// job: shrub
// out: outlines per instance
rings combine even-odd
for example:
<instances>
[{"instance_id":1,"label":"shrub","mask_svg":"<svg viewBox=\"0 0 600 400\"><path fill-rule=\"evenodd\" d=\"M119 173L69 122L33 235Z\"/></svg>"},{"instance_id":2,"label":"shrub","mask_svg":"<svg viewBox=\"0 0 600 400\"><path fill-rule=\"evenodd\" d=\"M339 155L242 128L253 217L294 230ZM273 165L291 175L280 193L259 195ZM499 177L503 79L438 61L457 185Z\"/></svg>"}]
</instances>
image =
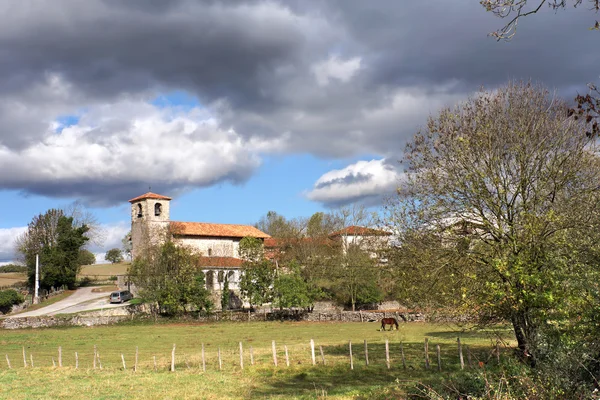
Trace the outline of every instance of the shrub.
<instances>
[{"instance_id":1,"label":"shrub","mask_svg":"<svg viewBox=\"0 0 600 400\"><path fill-rule=\"evenodd\" d=\"M0 273L16 273L14 272L21 273L25 273L27 272L27 268L28 267L19 265L13 264L6 264L8 265L0 266Z\"/></svg>"},{"instance_id":2,"label":"shrub","mask_svg":"<svg viewBox=\"0 0 600 400\"><path fill-rule=\"evenodd\" d=\"M13 289L8 290L0 291L0 312L5 313L9 313L13 305L18 304L23 302L24 300L23 296Z\"/></svg>"}]
</instances>

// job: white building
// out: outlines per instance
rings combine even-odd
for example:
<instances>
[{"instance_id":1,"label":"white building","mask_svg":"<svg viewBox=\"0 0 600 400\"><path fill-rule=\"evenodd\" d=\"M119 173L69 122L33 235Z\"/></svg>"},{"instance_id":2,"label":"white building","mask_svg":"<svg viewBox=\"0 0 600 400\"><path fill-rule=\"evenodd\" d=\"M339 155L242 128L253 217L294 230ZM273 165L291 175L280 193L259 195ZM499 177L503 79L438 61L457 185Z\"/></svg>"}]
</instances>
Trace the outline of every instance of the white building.
<instances>
[{"instance_id":1,"label":"white building","mask_svg":"<svg viewBox=\"0 0 600 400\"><path fill-rule=\"evenodd\" d=\"M175 242L196 250L202 255L200 259L200 266L206 277L207 289L218 293L222 290L223 282L227 278L229 289L235 293L239 293L242 261L239 257L239 241L245 237L254 237L262 240L271 237L253 226L245 225L205 223L197 222L179 222L170 220L170 197L149 192L129 200L131 204L131 229L132 259L142 253L146 242L157 243L170 235Z\"/></svg>"}]
</instances>

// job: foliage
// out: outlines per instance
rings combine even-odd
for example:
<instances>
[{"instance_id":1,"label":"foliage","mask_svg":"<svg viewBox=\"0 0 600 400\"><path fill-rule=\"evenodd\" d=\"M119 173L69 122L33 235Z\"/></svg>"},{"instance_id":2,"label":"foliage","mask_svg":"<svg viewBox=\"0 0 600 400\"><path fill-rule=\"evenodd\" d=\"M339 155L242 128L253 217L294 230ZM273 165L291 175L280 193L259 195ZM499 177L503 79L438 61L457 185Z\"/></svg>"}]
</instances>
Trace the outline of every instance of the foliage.
<instances>
[{"instance_id":1,"label":"foliage","mask_svg":"<svg viewBox=\"0 0 600 400\"><path fill-rule=\"evenodd\" d=\"M81 249L79 253L78 263L83 266L84 265L91 265L95 264L96 260L95 254L86 249Z\"/></svg>"},{"instance_id":2,"label":"foliage","mask_svg":"<svg viewBox=\"0 0 600 400\"><path fill-rule=\"evenodd\" d=\"M261 240L254 237L245 237L240 240L238 250L240 258L246 262L253 262L261 260L264 257L263 244Z\"/></svg>"},{"instance_id":3,"label":"foliage","mask_svg":"<svg viewBox=\"0 0 600 400\"><path fill-rule=\"evenodd\" d=\"M204 274L200 270L198 266L198 255L191 250L183 246L177 246L170 240L161 245L152 245L140 256L135 259L130 267L129 272L130 279L140 290L140 295L143 300L157 307L154 311L168 315L176 315L185 312L187 304L192 304L200 311L209 311L211 307L208 291L205 286Z\"/></svg>"},{"instance_id":4,"label":"foliage","mask_svg":"<svg viewBox=\"0 0 600 400\"><path fill-rule=\"evenodd\" d=\"M256 228L276 238L298 237L302 228L302 224L301 221L294 220L288 221L286 218L274 211L269 211L265 216L261 217L259 221L255 224Z\"/></svg>"},{"instance_id":5,"label":"foliage","mask_svg":"<svg viewBox=\"0 0 600 400\"><path fill-rule=\"evenodd\" d=\"M225 275L224 279L222 292L221 295L221 310L225 310L229 309L230 295L229 285L229 281L227 275Z\"/></svg>"},{"instance_id":6,"label":"foliage","mask_svg":"<svg viewBox=\"0 0 600 400\"><path fill-rule=\"evenodd\" d=\"M23 302L24 300L23 296L16 291L12 289L7 289L9 290L0 291L0 312L5 314L9 312L13 305L19 304Z\"/></svg>"},{"instance_id":7,"label":"foliage","mask_svg":"<svg viewBox=\"0 0 600 400\"><path fill-rule=\"evenodd\" d=\"M89 239L87 233L90 228L86 225L74 225L74 217L65 217L63 210L51 209L45 213L37 216L28 224L28 229L17 241L17 249L23 256L28 269L29 282L32 287L35 280L36 254L39 254L40 268L40 286L45 289L65 285L74 288L76 281L76 277L80 268L79 257L80 251Z\"/></svg>"},{"instance_id":8,"label":"foliage","mask_svg":"<svg viewBox=\"0 0 600 400\"><path fill-rule=\"evenodd\" d=\"M121 250L117 248L113 248L113 249L108 250L105 255L105 259L113 264L119 263L123 261L123 255Z\"/></svg>"},{"instance_id":9,"label":"foliage","mask_svg":"<svg viewBox=\"0 0 600 400\"><path fill-rule=\"evenodd\" d=\"M319 296L319 289L312 285L304 279L301 273L300 267L298 263L294 262L288 265L286 273L281 273L275 278L273 286L274 290L274 303L276 307L283 308L289 308L294 307L307 308L313 305L314 300Z\"/></svg>"},{"instance_id":10,"label":"foliage","mask_svg":"<svg viewBox=\"0 0 600 400\"><path fill-rule=\"evenodd\" d=\"M522 354L534 365L539 360L549 360L557 355L552 352L584 337L577 319L595 321L598 301L598 236L600 221L600 171L595 140L585 135L585 125L567 114L567 106L543 89L529 84L512 83L493 93L483 93L452 110L446 109L430 120L425 131L418 133L407 148L406 156L411 172L396 201L390 208L390 220L400 236L402 244L392 260L398 271L413 279L399 283L415 287L407 292L413 301L461 305L464 312L477 314L483 324L503 319L511 322ZM595 344L588 354L595 359Z\"/></svg>"},{"instance_id":11,"label":"foliage","mask_svg":"<svg viewBox=\"0 0 600 400\"><path fill-rule=\"evenodd\" d=\"M271 261L263 259L263 260L252 262L244 262L243 267L243 273L240 282L240 290L242 295L246 297L251 305L260 305L273 301L273 286L276 274L275 266Z\"/></svg>"},{"instance_id":12,"label":"foliage","mask_svg":"<svg viewBox=\"0 0 600 400\"><path fill-rule=\"evenodd\" d=\"M16 272L18 273L27 272L27 266L18 265L16 264L9 264L1 266L0 267L0 273L12 273Z\"/></svg>"},{"instance_id":13,"label":"foliage","mask_svg":"<svg viewBox=\"0 0 600 400\"><path fill-rule=\"evenodd\" d=\"M130 261L131 259L132 244L131 237L131 230L121 239L123 255L129 259Z\"/></svg>"}]
</instances>

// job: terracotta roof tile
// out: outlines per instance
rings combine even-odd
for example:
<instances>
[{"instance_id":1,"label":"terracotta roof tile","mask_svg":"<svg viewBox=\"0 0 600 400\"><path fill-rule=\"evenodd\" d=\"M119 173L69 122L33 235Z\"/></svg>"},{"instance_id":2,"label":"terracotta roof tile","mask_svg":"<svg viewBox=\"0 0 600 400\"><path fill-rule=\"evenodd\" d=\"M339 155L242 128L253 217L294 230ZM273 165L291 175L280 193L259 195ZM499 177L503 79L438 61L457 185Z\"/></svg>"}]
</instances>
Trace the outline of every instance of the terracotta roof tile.
<instances>
[{"instance_id":1,"label":"terracotta roof tile","mask_svg":"<svg viewBox=\"0 0 600 400\"><path fill-rule=\"evenodd\" d=\"M200 267L223 268L241 268L243 260L237 258L231 257L200 257L198 260L198 264Z\"/></svg>"},{"instance_id":2,"label":"terracotta roof tile","mask_svg":"<svg viewBox=\"0 0 600 400\"><path fill-rule=\"evenodd\" d=\"M381 230L371 228L356 226L350 226L341 230L334 232L329 235L331 237L342 236L346 235L347 236L390 236L391 233Z\"/></svg>"},{"instance_id":3,"label":"terracotta roof tile","mask_svg":"<svg viewBox=\"0 0 600 400\"><path fill-rule=\"evenodd\" d=\"M242 238L248 236L258 238L270 238L270 236L254 227L247 225L224 224L193 222L171 222L170 225L172 233L176 235L189 236L222 237L229 237Z\"/></svg>"},{"instance_id":4,"label":"terracotta roof tile","mask_svg":"<svg viewBox=\"0 0 600 400\"><path fill-rule=\"evenodd\" d=\"M150 192L148 192L144 194L129 200L130 203L141 200L146 199L170 200L172 199L169 197Z\"/></svg>"}]
</instances>

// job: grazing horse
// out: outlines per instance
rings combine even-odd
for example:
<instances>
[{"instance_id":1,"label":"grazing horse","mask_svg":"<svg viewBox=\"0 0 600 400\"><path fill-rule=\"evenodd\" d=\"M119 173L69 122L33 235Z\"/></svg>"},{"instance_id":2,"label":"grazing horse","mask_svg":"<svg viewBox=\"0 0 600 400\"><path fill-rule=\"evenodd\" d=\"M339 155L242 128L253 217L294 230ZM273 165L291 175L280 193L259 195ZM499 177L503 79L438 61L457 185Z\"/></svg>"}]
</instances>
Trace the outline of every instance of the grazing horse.
<instances>
[{"instance_id":1,"label":"grazing horse","mask_svg":"<svg viewBox=\"0 0 600 400\"><path fill-rule=\"evenodd\" d=\"M399 329L399 325L396 319L394 318L383 318L381 321L381 326L380 331L385 330L386 330L385 327L386 325L390 325L390 330L393 330L394 326L394 324L397 331Z\"/></svg>"}]
</instances>

